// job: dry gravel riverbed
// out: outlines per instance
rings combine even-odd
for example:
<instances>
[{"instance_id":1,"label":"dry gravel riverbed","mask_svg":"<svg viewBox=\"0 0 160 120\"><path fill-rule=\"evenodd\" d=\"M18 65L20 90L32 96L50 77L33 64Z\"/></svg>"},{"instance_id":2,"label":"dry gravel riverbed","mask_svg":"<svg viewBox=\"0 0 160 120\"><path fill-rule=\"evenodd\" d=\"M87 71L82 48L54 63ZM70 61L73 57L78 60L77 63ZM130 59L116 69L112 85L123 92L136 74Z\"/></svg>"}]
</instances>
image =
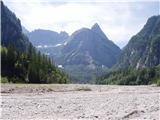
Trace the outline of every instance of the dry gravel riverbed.
<instances>
[{"instance_id":1,"label":"dry gravel riverbed","mask_svg":"<svg viewBox=\"0 0 160 120\"><path fill-rule=\"evenodd\" d=\"M72 84L66 85L37 85L13 84L7 85L9 84L1 84L1 119L12 119L16 120L35 119L39 120L42 119L49 119L58 120L56 119L65 120L75 120L79 119L86 120L146 120L160 120L160 87L146 86L118 86L96 85L76 85Z\"/></svg>"}]
</instances>

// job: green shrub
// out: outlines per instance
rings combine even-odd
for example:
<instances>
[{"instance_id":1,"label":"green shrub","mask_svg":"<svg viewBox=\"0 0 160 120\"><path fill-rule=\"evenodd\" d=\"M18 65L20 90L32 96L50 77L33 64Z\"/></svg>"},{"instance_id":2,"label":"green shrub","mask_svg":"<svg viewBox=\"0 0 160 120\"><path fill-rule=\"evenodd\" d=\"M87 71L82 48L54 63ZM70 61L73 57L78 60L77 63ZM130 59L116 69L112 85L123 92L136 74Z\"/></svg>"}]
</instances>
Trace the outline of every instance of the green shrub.
<instances>
[{"instance_id":1,"label":"green shrub","mask_svg":"<svg viewBox=\"0 0 160 120\"><path fill-rule=\"evenodd\" d=\"M92 91L92 89L88 87L79 87L81 88L76 88L75 91Z\"/></svg>"},{"instance_id":2,"label":"green shrub","mask_svg":"<svg viewBox=\"0 0 160 120\"><path fill-rule=\"evenodd\" d=\"M0 79L1 83L8 83L8 79L5 77L1 77L1 81Z\"/></svg>"},{"instance_id":3,"label":"green shrub","mask_svg":"<svg viewBox=\"0 0 160 120\"><path fill-rule=\"evenodd\" d=\"M157 82L157 86L160 86L160 79L158 79Z\"/></svg>"}]
</instances>

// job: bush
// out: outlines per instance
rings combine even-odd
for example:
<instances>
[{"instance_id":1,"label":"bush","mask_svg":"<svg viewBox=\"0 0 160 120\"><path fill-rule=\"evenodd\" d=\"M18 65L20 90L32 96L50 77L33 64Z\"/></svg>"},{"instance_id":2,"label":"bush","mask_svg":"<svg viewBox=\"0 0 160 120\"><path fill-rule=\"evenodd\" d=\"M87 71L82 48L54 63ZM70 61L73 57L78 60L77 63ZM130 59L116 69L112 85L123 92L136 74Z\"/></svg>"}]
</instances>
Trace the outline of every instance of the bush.
<instances>
[{"instance_id":1,"label":"bush","mask_svg":"<svg viewBox=\"0 0 160 120\"><path fill-rule=\"evenodd\" d=\"M160 79L158 79L157 82L157 86L160 86Z\"/></svg>"},{"instance_id":2,"label":"bush","mask_svg":"<svg viewBox=\"0 0 160 120\"><path fill-rule=\"evenodd\" d=\"M92 91L92 89L88 87L79 87L81 88L77 88L74 90L79 91Z\"/></svg>"},{"instance_id":3,"label":"bush","mask_svg":"<svg viewBox=\"0 0 160 120\"><path fill-rule=\"evenodd\" d=\"M1 83L8 83L8 79L5 77L1 77Z\"/></svg>"}]
</instances>

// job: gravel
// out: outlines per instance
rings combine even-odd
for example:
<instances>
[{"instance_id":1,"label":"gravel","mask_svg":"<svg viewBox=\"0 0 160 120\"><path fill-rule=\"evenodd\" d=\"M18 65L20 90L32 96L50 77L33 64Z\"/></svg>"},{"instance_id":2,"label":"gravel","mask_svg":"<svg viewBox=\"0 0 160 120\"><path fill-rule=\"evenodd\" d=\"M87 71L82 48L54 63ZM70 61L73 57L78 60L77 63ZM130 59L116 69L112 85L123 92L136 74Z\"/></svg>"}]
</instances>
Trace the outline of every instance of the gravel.
<instances>
[{"instance_id":1,"label":"gravel","mask_svg":"<svg viewBox=\"0 0 160 120\"><path fill-rule=\"evenodd\" d=\"M1 87L1 119L17 119L19 120L32 119L36 120L45 119L76 120L80 119L83 120L160 120L160 87L150 86L120 86L98 85L80 85L76 84L62 85L56 84L48 85L44 84L36 85L30 84L32 85L20 84L2 84Z\"/></svg>"}]
</instances>

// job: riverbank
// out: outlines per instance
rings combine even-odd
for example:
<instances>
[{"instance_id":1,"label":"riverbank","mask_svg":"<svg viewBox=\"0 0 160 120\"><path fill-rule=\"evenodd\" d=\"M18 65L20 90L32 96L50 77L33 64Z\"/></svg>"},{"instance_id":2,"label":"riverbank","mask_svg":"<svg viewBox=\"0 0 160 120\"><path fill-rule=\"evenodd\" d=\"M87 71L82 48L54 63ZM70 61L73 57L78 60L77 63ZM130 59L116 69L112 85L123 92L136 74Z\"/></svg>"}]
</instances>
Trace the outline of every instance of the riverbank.
<instances>
[{"instance_id":1,"label":"riverbank","mask_svg":"<svg viewBox=\"0 0 160 120\"><path fill-rule=\"evenodd\" d=\"M52 85L44 84L37 85L31 84L1 84L1 102L2 100L1 108L2 110L1 115L1 119L45 119L76 119L87 119L104 120L102 119L109 120L126 120L130 119L151 120L160 120L160 87L146 86L120 86L98 85L85 85L71 84L67 85L51 84Z\"/></svg>"}]
</instances>

